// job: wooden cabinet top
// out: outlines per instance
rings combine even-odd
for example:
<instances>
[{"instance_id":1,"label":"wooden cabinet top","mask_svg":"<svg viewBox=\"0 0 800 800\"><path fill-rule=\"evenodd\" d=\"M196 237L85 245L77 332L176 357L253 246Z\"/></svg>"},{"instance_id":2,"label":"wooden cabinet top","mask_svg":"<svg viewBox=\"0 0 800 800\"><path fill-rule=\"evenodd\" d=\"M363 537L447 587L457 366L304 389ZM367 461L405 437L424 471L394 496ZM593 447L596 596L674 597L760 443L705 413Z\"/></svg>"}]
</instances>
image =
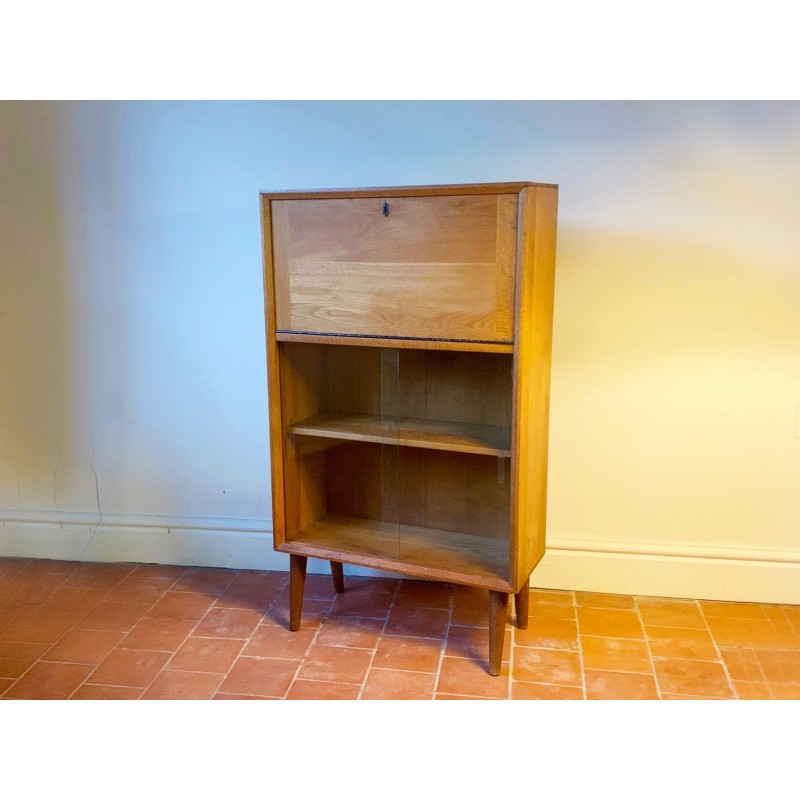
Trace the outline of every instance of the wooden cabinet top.
<instances>
[{"instance_id":1,"label":"wooden cabinet top","mask_svg":"<svg viewBox=\"0 0 800 800\"><path fill-rule=\"evenodd\" d=\"M285 200L296 199L366 197L392 197L415 196L481 194L493 194L516 193L527 187L537 187L558 188L556 184L528 182L510 182L506 183L484 183L437 185L380 187L349 189L343 188L272 191L265 191L260 194L265 199Z\"/></svg>"}]
</instances>

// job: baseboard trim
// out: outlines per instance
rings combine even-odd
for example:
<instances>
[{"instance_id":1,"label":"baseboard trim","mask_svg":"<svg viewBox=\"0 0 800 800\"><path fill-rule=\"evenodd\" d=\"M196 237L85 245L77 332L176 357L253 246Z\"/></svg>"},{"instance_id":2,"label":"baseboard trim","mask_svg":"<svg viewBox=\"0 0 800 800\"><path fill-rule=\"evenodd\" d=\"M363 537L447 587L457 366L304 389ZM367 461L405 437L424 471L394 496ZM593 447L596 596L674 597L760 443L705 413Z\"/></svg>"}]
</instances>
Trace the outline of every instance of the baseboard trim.
<instances>
[{"instance_id":1,"label":"baseboard trim","mask_svg":"<svg viewBox=\"0 0 800 800\"><path fill-rule=\"evenodd\" d=\"M637 545L629 543L566 539L554 539L530 580L534 587L625 594L773 603L800 604L800 552L772 549L739 549L698 546ZM269 519L185 518L123 515L107 516L45 512L0 512L0 556L78 561L152 563L264 570L288 570L288 556L274 551ZM327 562L309 559L308 572L322 574L330 572ZM374 576L388 573L347 565L346 574Z\"/></svg>"},{"instance_id":2,"label":"baseboard trim","mask_svg":"<svg viewBox=\"0 0 800 800\"><path fill-rule=\"evenodd\" d=\"M740 553L734 558L677 555L668 553L632 553L569 549L549 548L532 576L531 583L534 587L550 589L571 589L589 592L768 603L800 604L800 561L749 559Z\"/></svg>"}]
</instances>

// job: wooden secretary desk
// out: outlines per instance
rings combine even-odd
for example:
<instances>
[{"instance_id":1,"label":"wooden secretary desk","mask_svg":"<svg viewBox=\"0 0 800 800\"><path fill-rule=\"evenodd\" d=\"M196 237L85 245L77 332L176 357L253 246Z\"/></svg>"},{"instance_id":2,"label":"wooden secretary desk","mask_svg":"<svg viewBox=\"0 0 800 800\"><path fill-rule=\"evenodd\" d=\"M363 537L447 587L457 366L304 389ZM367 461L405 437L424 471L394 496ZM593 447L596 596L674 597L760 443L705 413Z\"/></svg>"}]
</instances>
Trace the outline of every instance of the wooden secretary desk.
<instances>
[{"instance_id":1,"label":"wooden secretary desk","mask_svg":"<svg viewBox=\"0 0 800 800\"><path fill-rule=\"evenodd\" d=\"M515 595L516 625L527 626L530 573L544 554L550 365L556 234L557 186L531 182L261 193L274 533L274 549L290 554L290 629L300 626L307 557L330 560L335 590L344 591L342 562L487 589L489 598L489 673L499 674L509 593Z\"/></svg>"}]
</instances>

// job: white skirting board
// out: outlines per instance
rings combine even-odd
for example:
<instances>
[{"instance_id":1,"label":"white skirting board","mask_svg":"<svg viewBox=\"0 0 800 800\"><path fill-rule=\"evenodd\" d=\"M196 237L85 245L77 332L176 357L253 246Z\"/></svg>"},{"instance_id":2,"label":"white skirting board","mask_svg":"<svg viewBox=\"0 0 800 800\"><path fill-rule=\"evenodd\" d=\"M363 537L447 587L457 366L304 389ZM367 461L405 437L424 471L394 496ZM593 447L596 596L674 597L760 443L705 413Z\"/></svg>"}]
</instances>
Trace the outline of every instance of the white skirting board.
<instances>
[{"instance_id":1,"label":"white skirting board","mask_svg":"<svg viewBox=\"0 0 800 800\"><path fill-rule=\"evenodd\" d=\"M550 541L546 554L533 573L531 583L534 588L569 589L594 592L772 603L800 604L800 551L753 550L705 547L636 546L629 543L557 540ZM270 524L267 520L211 519L122 516L94 518L88 515L14 512L0 516L0 556L95 562L131 562L264 570L288 570L288 556L273 551ZM323 574L331 571L327 562L309 559L308 571ZM353 575L388 575L371 569L346 566L345 573Z\"/></svg>"}]
</instances>

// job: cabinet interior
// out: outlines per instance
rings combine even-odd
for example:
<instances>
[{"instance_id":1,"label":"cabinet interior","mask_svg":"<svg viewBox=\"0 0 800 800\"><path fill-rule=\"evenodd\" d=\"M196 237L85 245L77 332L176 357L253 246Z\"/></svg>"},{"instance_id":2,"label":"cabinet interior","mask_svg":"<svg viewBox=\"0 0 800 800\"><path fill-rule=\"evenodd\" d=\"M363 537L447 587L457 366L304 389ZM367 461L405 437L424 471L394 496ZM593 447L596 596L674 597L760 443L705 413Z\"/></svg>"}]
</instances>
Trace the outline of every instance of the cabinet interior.
<instances>
[{"instance_id":1,"label":"cabinet interior","mask_svg":"<svg viewBox=\"0 0 800 800\"><path fill-rule=\"evenodd\" d=\"M367 347L282 342L279 357L284 458L286 538L290 541L345 554L401 561L412 569L441 568L445 555L454 579L487 584L508 580L509 564L510 474L513 358L511 354Z\"/></svg>"}]
</instances>

